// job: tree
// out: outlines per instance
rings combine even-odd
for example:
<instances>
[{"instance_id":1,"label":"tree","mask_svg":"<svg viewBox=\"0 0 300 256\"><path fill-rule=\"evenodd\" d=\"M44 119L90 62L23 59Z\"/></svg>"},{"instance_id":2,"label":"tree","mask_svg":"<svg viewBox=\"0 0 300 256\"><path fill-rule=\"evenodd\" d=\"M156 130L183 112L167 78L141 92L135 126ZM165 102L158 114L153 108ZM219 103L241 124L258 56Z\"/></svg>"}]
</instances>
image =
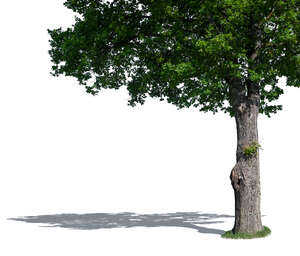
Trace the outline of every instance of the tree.
<instances>
[{"instance_id":1,"label":"tree","mask_svg":"<svg viewBox=\"0 0 300 256\"><path fill-rule=\"evenodd\" d=\"M270 115L282 109L281 105L271 104L284 92L277 82L280 77L287 77L286 86L300 87L300 0L189 0L185 1L171 0L117 0L113 1L87 0L66 0L64 5L77 13L74 25L70 28L49 30L51 48L49 52L53 63L51 75L57 76L62 74L77 78L80 84L85 86L87 92L96 95L102 88L118 89L123 86L127 87L130 97L128 104L133 107L138 103L143 104L147 96L157 97L161 100L166 100L180 108L193 106L204 112L211 111L215 113L221 110L235 118L237 130L236 164L232 170L230 176L235 196L235 221L233 232L238 233L242 232L252 234L263 230L260 208L260 171L259 164L257 120L259 113Z\"/></svg>"}]
</instances>

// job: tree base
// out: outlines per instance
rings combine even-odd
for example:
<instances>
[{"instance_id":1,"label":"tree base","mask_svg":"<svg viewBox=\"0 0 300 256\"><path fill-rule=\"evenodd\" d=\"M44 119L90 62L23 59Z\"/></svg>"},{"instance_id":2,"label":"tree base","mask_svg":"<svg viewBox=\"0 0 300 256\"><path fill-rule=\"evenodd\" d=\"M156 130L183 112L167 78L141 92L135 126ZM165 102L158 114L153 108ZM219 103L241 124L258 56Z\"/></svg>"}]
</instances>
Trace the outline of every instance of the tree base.
<instances>
[{"instance_id":1,"label":"tree base","mask_svg":"<svg viewBox=\"0 0 300 256\"><path fill-rule=\"evenodd\" d=\"M224 233L221 237L223 238L234 239L247 239L260 238L265 237L271 234L271 230L268 227L264 226L262 227L264 228L263 230L253 234L245 233L233 233L232 231L228 231Z\"/></svg>"}]
</instances>

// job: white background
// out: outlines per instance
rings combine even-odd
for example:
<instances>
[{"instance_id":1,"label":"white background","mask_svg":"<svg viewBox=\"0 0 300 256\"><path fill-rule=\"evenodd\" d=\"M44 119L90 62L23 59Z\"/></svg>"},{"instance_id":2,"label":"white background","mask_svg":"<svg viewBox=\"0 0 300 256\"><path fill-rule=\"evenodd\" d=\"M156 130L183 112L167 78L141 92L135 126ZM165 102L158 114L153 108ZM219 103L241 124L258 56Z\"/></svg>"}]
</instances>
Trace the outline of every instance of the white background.
<instances>
[{"instance_id":1,"label":"white background","mask_svg":"<svg viewBox=\"0 0 300 256\"><path fill-rule=\"evenodd\" d=\"M195 109L177 110L175 106L149 98L144 106L127 107L128 96L126 90L103 91L96 97L86 94L84 88L79 86L75 79L62 77L55 78L50 76L49 37L46 30L72 24L74 14L63 6L63 1L53 0L31 0L27 1L5 1L1 4L0 29L1 82L0 87L0 206L0 234L1 238L0 255L28 255L33 256L74 255L219 255L232 255L233 251L241 252L245 255L283 253L287 255L299 255L299 211L299 144L300 140L299 103L300 90L288 87L279 102L284 106L283 111L269 119L265 117L259 117L260 142L263 148L260 154L261 158L262 205L263 223L272 229L272 234L269 238L243 241L222 240L219 235L199 233L194 229L178 227L146 227L82 230L40 227L36 224L7 220L19 216L67 213L108 213L133 212L143 214L157 213L196 212L234 215L234 200L229 178L230 171L235 162L236 133L234 120L223 114L200 113ZM233 226L233 218L226 218L221 224L202 225L209 228L228 230ZM281 82L284 87L284 78Z\"/></svg>"}]
</instances>

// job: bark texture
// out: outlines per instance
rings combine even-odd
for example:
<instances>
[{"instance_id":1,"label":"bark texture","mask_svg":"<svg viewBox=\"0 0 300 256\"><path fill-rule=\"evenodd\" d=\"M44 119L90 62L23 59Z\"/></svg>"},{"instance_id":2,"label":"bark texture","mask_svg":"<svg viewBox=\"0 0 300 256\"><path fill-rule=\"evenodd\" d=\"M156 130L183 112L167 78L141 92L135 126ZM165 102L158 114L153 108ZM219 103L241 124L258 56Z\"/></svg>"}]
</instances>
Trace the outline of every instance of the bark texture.
<instances>
[{"instance_id":1,"label":"bark texture","mask_svg":"<svg viewBox=\"0 0 300 256\"><path fill-rule=\"evenodd\" d=\"M253 84L250 91L248 87L248 95L245 95L245 91L240 83L235 84L233 84L232 97L232 105L234 110L237 132L237 139L236 164L232 170L230 177L235 196L235 222L233 230L233 233L255 233L264 229L263 228L261 220L260 203L260 178L259 155L258 151L250 156L245 154L245 149L254 143L258 143L258 136L257 121L259 110L259 98Z\"/></svg>"}]
</instances>

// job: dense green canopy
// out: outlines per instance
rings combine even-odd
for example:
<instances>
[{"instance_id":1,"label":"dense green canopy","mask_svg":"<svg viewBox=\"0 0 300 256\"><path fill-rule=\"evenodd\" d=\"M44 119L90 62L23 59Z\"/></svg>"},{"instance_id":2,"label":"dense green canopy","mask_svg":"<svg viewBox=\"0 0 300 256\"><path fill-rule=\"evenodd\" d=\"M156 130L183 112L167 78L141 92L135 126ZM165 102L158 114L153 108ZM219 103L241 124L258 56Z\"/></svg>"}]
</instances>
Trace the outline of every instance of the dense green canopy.
<instances>
[{"instance_id":1,"label":"dense green canopy","mask_svg":"<svg viewBox=\"0 0 300 256\"><path fill-rule=\"evenodd\" d=\"M102 88L119 88L126 85L130 95L129 104L133 106L137 103L143 104L147 96L160 98L174 104L180 108L193 106L202 111L215 111L222 110L232 114L231 97L230 91L233 81L239 81L247 96L255 85L260 98L260 112L268 115L279 110L281 106L270 104L284 92L277 84L279 77L287 76L287 85L300 87L300 0L189 0L185 1L171 0L117 0L113 1L81 0L68 0L63 4L77 13L74 26L65 30L59 29L49 30L51 48L49 52L53 63L53 75L63 75L76 77L80 83L86 86L87 92L95 94Z\"/></svg>"}]
</instances>

